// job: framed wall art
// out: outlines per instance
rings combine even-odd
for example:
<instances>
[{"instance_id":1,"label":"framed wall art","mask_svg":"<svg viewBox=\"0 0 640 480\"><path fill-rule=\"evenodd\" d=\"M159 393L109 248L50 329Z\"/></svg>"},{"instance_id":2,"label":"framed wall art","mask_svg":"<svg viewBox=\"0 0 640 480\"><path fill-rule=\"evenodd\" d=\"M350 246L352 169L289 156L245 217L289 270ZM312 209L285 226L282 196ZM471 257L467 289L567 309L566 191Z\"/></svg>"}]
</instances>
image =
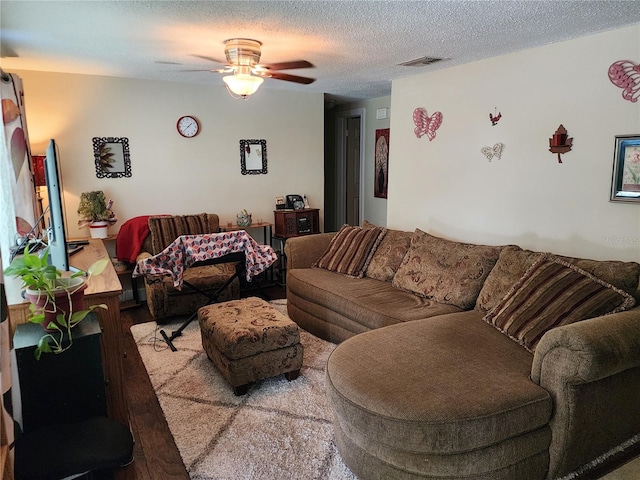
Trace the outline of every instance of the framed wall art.
<instances>
[{"instance_id":1,"label":"framed wall art","mask_svg":"<svg viewBox=\"0 0 640 480\"><path fill-rule=\"evenodd\" d=\"M267 174L267 151L266 140L262 139L258 140L254 139L252 140L240 140L241 173L242 175Z\"/></svg>"},{"instance_id":2,"label":"framed wall art","mask_svg":"<svg viewBox=\"0 0 640 480\"><path fill-rule=\"evenodd\" d=\"M621 135L615 137L615 143L611 192L610 201L640 203L640 135Z\"/></svg>"},{"instance_id":3,"label":"framed wall art","mask_svg":"<svg viewBox=\"0 0 640 480\"><path fill-rule=\"evenodd\" d=\"M123 137L96 137L92 139L95 160L96 176L99 178L108 178L131 177L131 166L128 139Z\"/></svg>"},{"instance_id":4,"label":"framed wall art","mask_svg":"<svg viewBox=\"0 0 640 480\"><path fill-rule=\"evenodd\" d=\"M374 186L374 197L387 199L388 175L389 147L389 138L390 128L385 129L378 129L375 133L375 163Z\"/></svg>"}]
</instances>

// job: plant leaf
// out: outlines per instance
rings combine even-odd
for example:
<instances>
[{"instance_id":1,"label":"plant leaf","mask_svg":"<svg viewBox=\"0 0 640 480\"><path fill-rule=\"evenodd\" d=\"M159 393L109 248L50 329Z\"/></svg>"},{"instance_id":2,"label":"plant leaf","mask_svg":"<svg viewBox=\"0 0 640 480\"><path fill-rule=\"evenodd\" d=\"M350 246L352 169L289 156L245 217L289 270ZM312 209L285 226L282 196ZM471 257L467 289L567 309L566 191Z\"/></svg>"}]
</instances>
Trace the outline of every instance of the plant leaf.
<instances>
[{"instance_id":1,"label":"plant leaf","mask_svg":"<svg viewBox=\"0 0 640 480\"><path fill-rule=\"evenodd\" d=\"M29 322L37 324L41 324L44 322L45 318L44 312L40 314L34 315L29 318Z\"/></svg>"},{"instance_id":2,"label":"plant leaf","mask_svg":"<svg viewBox=\"0 0 640 480\"><path fill-rule=\"evenodd\" d=\"M103 309L108 310L108 306L105 304L95 304L97 305L93 305L89 306L89 310L93 311L94 309L99 308Z\"/></svg>"},{"instance_id":3,"label":"plant leaf","mask_svg":"<svg viewBox=\"0 0 640 480\"><path fill-rule=\"evenodd\" d=\"M74 312L71 316L69 323L72 328L74 326L81 321L89 314L91 310L81 310L83 311Z\"/></svg>"},{"instance_id":4,"label":"plant leaf","mask_svg":"<svg viewBox=\"0 0 640 480\"><path fill-rule=\"evenodd\" d=\"M93 276L94 275L98 275L102 273L109 263L109 259L100 259L91 265L88 270L89 275Z\"/></svg>"}]
</instances>

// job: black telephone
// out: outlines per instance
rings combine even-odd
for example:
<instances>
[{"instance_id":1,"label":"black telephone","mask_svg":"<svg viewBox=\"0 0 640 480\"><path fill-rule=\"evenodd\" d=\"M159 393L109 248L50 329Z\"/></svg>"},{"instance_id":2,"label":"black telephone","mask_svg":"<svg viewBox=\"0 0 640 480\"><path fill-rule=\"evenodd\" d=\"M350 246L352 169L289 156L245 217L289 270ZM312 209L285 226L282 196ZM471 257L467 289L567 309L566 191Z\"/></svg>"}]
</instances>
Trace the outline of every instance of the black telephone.
<instances>
[{"instance_id":1,"label":"black telephone","mask_svg":"<svg viewBox=\"0 0 640 480\"><path fill-rule=\"evenodd\" d=\"M285 208L288 209L300 210L305 208L304 203L303 197L298 194L290 194L286 196L286 203Z\"/></svg>"}]
</instances>

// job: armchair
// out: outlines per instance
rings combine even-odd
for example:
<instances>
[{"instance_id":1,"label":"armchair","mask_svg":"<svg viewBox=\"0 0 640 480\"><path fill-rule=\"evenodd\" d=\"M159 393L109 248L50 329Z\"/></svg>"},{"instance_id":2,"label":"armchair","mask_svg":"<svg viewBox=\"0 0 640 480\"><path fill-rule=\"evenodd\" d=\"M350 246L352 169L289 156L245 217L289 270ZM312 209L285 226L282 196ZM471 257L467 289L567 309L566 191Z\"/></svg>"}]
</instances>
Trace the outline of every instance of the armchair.
<instances>
[{"instance_id":1,"label":"armchair","mask_svg":"<svg viewBox=\"0 0 640 480\"><path fill-rule=\"evenodd\" d=\"M218 215L205 213L194 215L153 216L148 219L149 234L143 243L141 253L137 256L136 262L150 257L162 251L180 235L215 233L220 232ZM144 275L144 281L148 308L153 318L159 323L165 323L168 317L179 315L189 315L208 302L206 296L186 286L179 290L173 286L171 277L163 275ZM185 281L208 294L212 293L226 282L236 271L236 262L193 267L186 269L184 276ZM240 285L237 278L221 293L220 302L240 298Z\"/></svg>"}]
</instances>

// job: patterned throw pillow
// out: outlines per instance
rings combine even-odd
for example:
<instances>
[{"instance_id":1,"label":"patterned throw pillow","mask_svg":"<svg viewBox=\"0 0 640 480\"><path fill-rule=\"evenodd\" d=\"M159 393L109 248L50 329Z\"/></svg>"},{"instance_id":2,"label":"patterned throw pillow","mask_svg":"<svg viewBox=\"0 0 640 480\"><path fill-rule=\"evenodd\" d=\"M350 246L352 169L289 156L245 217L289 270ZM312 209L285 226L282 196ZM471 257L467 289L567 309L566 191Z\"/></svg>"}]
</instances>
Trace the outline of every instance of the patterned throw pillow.
<instances>
[{"instance_id":1,"label":"patterned throw pillow","mask_svg":"<svg viewBox=\"0 0 640 480\"><path fill-rule=\"evenodd\" d=\"M371 278L386 282L390 282L393 278L410 246L410 241L412 236L412 232L387 229L387 232L373 255L370 263L365 272L365 276ZM365 220L362 225L363 228L375 228L376 226Z\"/></svg>"},{"instance_id":2,"label":"patterned throw pillow","mask_svg":"<svg viewBox=\"0 0 640 480\"><path fill-rule=\"evenodd\" d=\"M184 215L166 216L150 217L148 222L152 241L153 254L156 255L162 251L178 237L182 235L190 235L210 233L209 219L207 213L193 215Z\"/></svg>"},{"instance_id":3,"label":"patterned throw pillow","mask_svg":"<svg viewBox=\"0 0 640 480\"><path fill-rule=\"evenodd\" d=\"M392 281L394 287L414 293L441 303L454 305L466 310L473 307L486 278L498 259L501 247L470 244L452 241L436 237L416 229L411 239L411 245Z\"/></svg>"},{"instance_id":4,"label":"patterned throw pillow","mask_svg":"<svg viewBox=\"0 0 640 480\"><path fill-rule=\"evenodd\" d=\"M483 319L521 345L533 354L543 334L553 328L587 319L619 312L633 307L635 300L629 294L601 280L578 267L550 255L544 255L532 265L506 296Z\"/></svg>"},{"instance_id":5,"label":"patterned throw pillow","mask_svg":"<svg viewBox=\"0 0 640 480\"><path fill-rule=\"evenodd\" d=\"M475 308L483 313L490 311L493 308L501 301L514 285L538 259L542 257L544 253L531 251L522 249L518 246L512 245L508 245L503 247L497 262L491 272L486 279L478 297Z\"/></svg>"},{"instance_id":6,"label":"patterned throw pillow","mask_svg":"<svg viewBox=\"0 0 640 480\"><path fill-rule=\"evenodd\" d=\"M534 263L545 254L541 252L526 250L514 245L504 246L495 266L487 278L478 297L476 304L476 309L484 313L489 311L496 306ZM559 259L576 266L596 277L620 289L633 296L637 289L640 275L640 266L637 262L603 261L554 255Z\"/></svg>"},{"instance_id":7,"label":"patterned throw pillow","mask_svg":"<svg viewBox=\"0 0 640 480\"><path fill-rule=\"evenodd\" d=\"M314 266L339 273L359 278L363 277L365 271L375 250L386 233L386 229L381 227L366 228L344 225L332 239L327 249L322 256Z\"/></svg>"}]
</instances>

